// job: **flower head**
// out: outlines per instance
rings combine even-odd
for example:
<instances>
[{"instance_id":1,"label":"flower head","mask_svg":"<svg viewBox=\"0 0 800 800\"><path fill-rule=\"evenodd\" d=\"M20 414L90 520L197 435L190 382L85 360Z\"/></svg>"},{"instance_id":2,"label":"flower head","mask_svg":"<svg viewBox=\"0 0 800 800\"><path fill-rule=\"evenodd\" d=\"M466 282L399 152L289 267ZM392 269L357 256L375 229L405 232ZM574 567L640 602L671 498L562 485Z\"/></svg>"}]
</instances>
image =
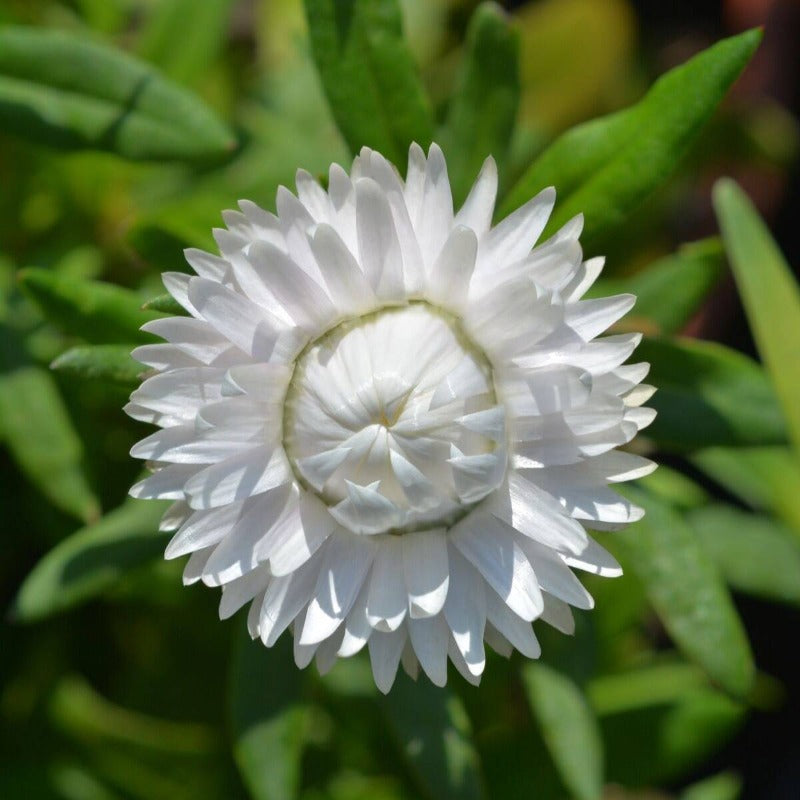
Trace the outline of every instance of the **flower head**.
<instances>
[{"instance_id":1,"label":"flower head","mask_svg":"<svg viewBox=\"0 0 800 800\"><path fill-rule=\"evenodd\" d=\"M597 337L631 308L633 296L580 300L601 270L602 259L582 260L580 216L535 248L556 199L549 188L492 228L498 172L488 158L462 208L454 213L444 156L435 144L427 156L414 144L405 181L380 154L364 148L349 173L333 164L326 190L302 170L297 176L297 197L281 186L275 216L244 200L240 212L224 212L227 229L214 231L221 257L190 249L186 255L197 276L168 272L163 278L170 293L192 316L151 321L144 327L168 342L137 348L135 358L157 371L132 394L127 413L162 428L133 447L132 455L149 460L153 474L131 490L135 497L173 499L162 527L177 530L166 551L168 559L191 553L183 579L222 587L221 618L250 602L249 631L269 646L291 627L298 666L315 659L321 672L367 645L377 686L388 692L400 663L413 676L420 666L435 684L445 684L448 656L463 677L477 683L485 665L485 642L501 653L540 654L531 623L537 617L568 633L574 628L570 607L591 608L592 600L570 568L608 576L621 574L615 561L586 531L621 528L642 514L607 485L641 476L655 468L646 458L613 449L630 441L655 415L641 406L653 391L640 383L648 370L645 364L622 366L640 340L636 334Z\"/></svg>"}]
</instances>

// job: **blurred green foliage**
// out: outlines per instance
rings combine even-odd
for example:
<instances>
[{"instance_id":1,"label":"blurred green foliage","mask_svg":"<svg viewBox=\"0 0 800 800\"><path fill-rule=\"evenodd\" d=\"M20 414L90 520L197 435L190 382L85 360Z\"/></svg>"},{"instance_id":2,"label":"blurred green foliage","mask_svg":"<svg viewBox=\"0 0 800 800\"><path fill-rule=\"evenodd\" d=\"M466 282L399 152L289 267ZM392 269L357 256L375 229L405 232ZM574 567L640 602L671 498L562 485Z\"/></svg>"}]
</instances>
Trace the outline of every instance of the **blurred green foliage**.
<instances>
[{"instance_id":1,"label":"blurred green foliage","mask_svg":"<svg viewBox=\"0 0 800 800\"><path fill-rule=\"evenodd\" d=\"M800 310L794 278L742 190L725 181L714 192L722 237L663 250L665 219L720 140L742 160L784 168L797 150L796 131L777 107L716 110L759 43L755 30L720 42L652 84L634 64L635 19L625 0L544 0L507 15L497 5L454 0L119 0L10 0L0 7L0 429L6 554L0 565L4 598L14 620L5 627L0 700L0 796L76 800L211 798L391 800L410 798L634 798L659 785L686 800L735 800L742 783L732 771L685 784L739 729L753 709L780 702L782 690L757 670L729 590L800 606L800 466L797 462ZM339 663L327 677L294 668L287 636L271 651L249 641L242 618L220 624L209 590L181 588L177 566L161 561L160 504L124 499L137 470L127 451L143 432L119 410L141 371L128 354L146 320L175 311L159 283L162 270L184 270L182 247L213 247L212 228L241 196L272 208L278 184L291 184L297 166L320 175L333 160L345 163L364 144L379 148L402 168L410 139L425 145L434 138L444 146L456 197L461 199L487 153L497 156L507 212L552 182L561 192L553 226L583 211L587 249L614 253L597 292L633 291L640 303L625 325L648 335L638 355L651 361L658 419L637 447L667 455L688 474L663 467L630 491L649 514L626 532L603 537L627 570L617 582L588 579L598 608L578 617L574 639L542 629L543 663L491 657L480 690L454 679L446 691L401 675L389 697L378 697L364 655ZM717 285L730 262L765 366L726 346L678 337Z\"/></svg>"}]
</instances>

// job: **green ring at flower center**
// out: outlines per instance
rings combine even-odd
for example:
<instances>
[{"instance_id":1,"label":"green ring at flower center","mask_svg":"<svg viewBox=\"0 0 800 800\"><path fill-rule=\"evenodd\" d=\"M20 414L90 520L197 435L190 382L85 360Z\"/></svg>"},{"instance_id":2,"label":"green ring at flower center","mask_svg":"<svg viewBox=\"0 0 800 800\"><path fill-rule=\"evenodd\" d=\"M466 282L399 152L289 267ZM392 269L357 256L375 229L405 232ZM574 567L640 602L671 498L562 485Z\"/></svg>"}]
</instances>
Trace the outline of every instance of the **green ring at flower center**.
<instances>
[{"instance_id":1,"label":"green ring at flower center","mask_svg":"<svg viewBox=\"0 0 800 800\"><path fill-rule=\"evenodd\" d=\"M494 488L505 471L505 442L484 434L488 418L502 426L503 409L498 406L491 365L483 352L467 337L456 318L424 302L415 301L406 306L393 306L341 323L308 344L297 358L284 405L283 445L299 483L322 499L342 524L359 533L399 532L450 526Z\"/></svg>"}]
</instances>

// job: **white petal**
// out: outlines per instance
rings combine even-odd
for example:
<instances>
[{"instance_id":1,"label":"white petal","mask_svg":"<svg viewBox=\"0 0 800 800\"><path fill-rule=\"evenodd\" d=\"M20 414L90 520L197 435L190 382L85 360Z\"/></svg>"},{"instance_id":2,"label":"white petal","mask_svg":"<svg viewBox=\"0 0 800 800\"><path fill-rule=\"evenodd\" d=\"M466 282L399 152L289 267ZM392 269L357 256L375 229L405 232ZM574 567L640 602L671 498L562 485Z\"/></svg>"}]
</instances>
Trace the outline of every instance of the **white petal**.
<instances>
[{"instance_id":1,"label":"white petal","mask_svg":"<svg viewBox=\"0 0 800 800\"><path fill-rule=\"evenodd\" d=\"M537 580L528 560L515 540L514 532L491 515L476 510L450 530L451 541L484 577L488 583L515 613L530 622L541 613L543 603Z\"/></svg>"},{"instance_id":2,"label":"white petal","mask_svg":"<svg viewBox=\"0 0 800 800\"><path fill-rule=\"evenodd\" d=\"M458 311L462 309L466 300L470 279L475 265L478 243L476 235L472 229L462 226L457 226L452 231L444 244L438 257L431 267L428 273L426 296L435 304Z\"/></svg>"},{"instance_id":3,"label":"white petal","mask_svg":"<svg viewBox=\"0 0 800 800\"><path fill-rule=\"evenodd\" d=\"M519 542L535 573L541 589L551 595L581 609L591 609L595 605L592 597L558 555L551 549L524 537L520 537Z\"/></svg>"},{"instance_id":4,"label":"white petal","mask_svg":"<svg viewBox=\"0 0 800 800\"><path fill-rule=\"evenodd\" d=\"M271 647L308 602L317 580L320 564L320 556L313 557L291 574L285 576L273 578L267 588L261 609L259 627L262 640L266 646Z\"/></svg>"},{"instance_id":5,"label":"white petal","mask_svg":"<svg viewBox=\"0 0 800 800\"><path fill-rule=\"evenodd\" d=\"M624 572L616 559L593 539L589 538L587 546L581 554L576 556L561 556L567 565L604 577L618 577Z\"/></svg>"},{"instance_id":6,"label":"white petal","mask_svg":"<svg viewBox=\"0 0 800 800\"><path fill-rule=\"evenodd\" d=\"M367 279L347 246L336 231L329 225L322 224L317 226L311 241L311 246L324 279L325 285L334 305L340 312L355 315L363 314L376 306L377 299Z\"/></svg>"},{"instance_id":7,"label":"white petal","mask_svg":"<svg viewBox=\"0 0 800 800\"><path fill-rule=\"evenodd\" d=\"M444 530L406 533L401 537L402 543L403 567L408 594L409 614L412 619L435 616L443 608L448 591L449 581L448 560L446 539Z\"/></svg>"},{"instance_id":8,"label":"white petal","mask_svg":"<svg viewBox=\"0 0 800 800\"><path fill-rule=\"evenodd\" d=\"M313 494L301 490L298 502L289 506L285 514L270 531L268 539L264 542L265 553L269 558L271 571L276 575L285 575L295 570L311 558L318 550L336 528L335 522L328 512L328 508Z\"/></svg>"},{"instance_id":9,"label":"white petal","mask_svg":"<svg viewBox=\"0 0 800 800\"><path fill-rule=\"evenodd\" d=\"M623 294L614 296L576 302L567 305L565 317L567 322L585 341L589 341L604 331L628 312L636 302L636 297L631 294Z\"/></svg>"},{"instance_id":10,"label":"white petal","mask_svg":"<svg viewBox=\"0 0 800 800\"><path fill-rule=\"evenodd\" d=\"M429 268L435 263L453 224L453 210L451 189L444 156L438 145L431 144L425 168L425 175L421 201L417 215L412 217L417 234L423 259Z\"/></svg>"},{"instance_id":11,"label":"white petal","mask_svg":"<svg viewBox=\"0 0 800 800\"><path fill-rule=\"evenodd\" d=\"M339 531L329 538L324 551L319 575L312 600L309 605L300 639L301 644L312 644L320 642L332 634L349 612L374 558L374 544L367 539L345 531Z\"/></svg>"},{"instance_id":12,"label":"white petal","mask_svg":"<svg viewBox=\"0 0 800 800\"><path fill-rule=\"evenodd\" d=\"M483 638L486 616L486 601L483 583L477 571L464 558L456 548L450 547L449 554L450 585L444 609L445 618L452 632L455 643L472 675L481 675L485 665L485 654Z\"/></svg>"},{"instance_id":13,"label":"white petal","mask_svg":"<svg viewBox=\"0 0 800 800\"><path fill-rule=\"evenodd\" d=\"M330 514L345 527L357 533L364 534L372 534L379 533L401 524L402 519L398 507L377 491L376 484L369 486L360 486L350 481L346 481L348 497L335 506L330 508Z\"/></svg>"},{"instance_id":14,"label":"white petal","mask_svg":"<svg viewBox=\"0 0 800 800\"><path fill-rule=\"evenodd\" d=\"M530 622L519 617L496 596L491 593L487 593L487 619L496 630L516 649L529 658L538 658L541 653L541 649Z\"/></svg>"},{"instance_id":15,"label":"white petal","mask_svg":"<svg viewBox=\"0 0 800 800\"><path fill-rule=\"evenodd\" d=\"M409 619L407 623L411 642L422 668L435 685L441 687L445 685L447 680L447 653L449 636L447 626L442 615L420 619Z\"/></svg>"},{"instance_id":16,"label":"white petal","mask_svg":"<svg viewBox=\"0 0 800 800\"><path fill-rule=\"evenodd\" d=\"M503 490L499 490L487 501L486 509L521 533L552 548L579 554L585 549L587 542L587 534L581 525L570 518L555 499L533 483L512 472Z\"/></svg>"},{"instance_id":17,"label":"white petal","mask_svg":"<svg viewBox=\"0 0 800 800\"><path fill-rule=\"evenodd\" d=\"M224 585L220 602L219 611L220 619L226 619L230 617L243 606L265 590L271 577L268 569L261 568L252 570L240 578ZM261 603L258 602L256 611L260 612Z\"/></svg>"},{"instance_id":18,"label":"white petal","mask_svg":"<svg viewBox=\"0 0 800 800\"><path fill-rule=\"evenodd\" d=\"M344 632L337 654L342 657L349 657L357 653L365 646L371 635L373 630L367 615L367 600L370 588L369 582L365 581L360 592L353 605L342 628Z\"/></svg>"},{"instance_id":19,"label":"white petal","mask_svg":"<svg viewBox=\"0 0 800 800\"><path fill-rule=\"evenodd\" d=\"M395 226L390 207L384 193L374 180L363 178L356 181L355 185L357 201L357 226L360 260L367 279L377 297L385 302L405 301L405 292L402 256Z\"/></svg>"},{"instance_id":20,"label":"white petal","mask_svg":"<svg viewBox=\"0 0 800 800\"><path fill-rule=\"evenodd\" d=\"M406 631L402 629L391 633L385 633L375 630L370 637L368 643L373 675L378 689L385 694L390 690L395 678L407 636Z\"/></svg>"},{"instance_id":21,"label":"white petal","mask_svg":"<svg viewBox=\"0 0 800 800\"><path fill-rule=\"evenodd\" d=\"M455 218L454 224L469 227L480 237L489 230L493 214L498 183L497 165L493 157L489 156L484 162L476 181L471 188L468 196Z\"/></svg>"},{"instance_id":22,"label":"white petal","mask_svg":"<svg viewBox=\"0 0 800 800\"><path fill-rule=\"evenodd\" d=\"M487 234L482 241L479 256L479 269L485 269L498 265L517 261L526 255L537 241L547 222L555 202L555 189L548 187L504 219Z\"/></svg>"},{"instance_id":23,"label":"white petal","mask_svg":"<svg viewBox=\"0 0 800 800\"><path fill-rule=\"evenodd\" d=\"M195 248L188 248L183 251L187 262L193 267L197 275L221 282L224 280L230 269L230 265L225 259Z\"/></svg>"},{"instance_id":24,"label":"white petal","mask_svg":"<svg viewBox=\"0 0 800 800\"><path fill-rule=\"evenodd\" d=\"M220 508L208 511L195 511L173 536L165 551L165 559L171 559L184 555L194 551L215 545L228 534L243 512L245 501L239 503L227 505Z\"/></svg>"},{"instance_id":25,"label":"white petal","mask_svg":"<svg viewBox=\"0 0 800 800\"><path fill-rule=\"evenodd\" d=\"M252 448L202 470L188 481L185 488L191 507L197 509L212 508L241 500L279 486L289 483L294 479L283 450L270 445L265 445Z\"/></svg>"},{"instance_id":26,"label":"white petal","mask_svg":"<svg viewBox=\"0 0 800 800\"><path fill-rule=\"evenodd\" d=\"M197 466L180 464L163 467L150 476L134 485L129 492L130 496L141 499L166 499L177 500L184 499L184 489L185 485L197 471Z\"/></svg>"},{"instance_id":27,"label":"white petal","mask_svg":"<svg viewBox=\"0 0 800 800\"><path fill-rule=\"evenodd\" d=\"M408 605L408 597L403 568L403 549L402 540L406 537L388 535L381 538L378 546L370 580L365 612L368 624L380 631L387 632L397 630L406 616Z\"/></svg>"}]
</instances>

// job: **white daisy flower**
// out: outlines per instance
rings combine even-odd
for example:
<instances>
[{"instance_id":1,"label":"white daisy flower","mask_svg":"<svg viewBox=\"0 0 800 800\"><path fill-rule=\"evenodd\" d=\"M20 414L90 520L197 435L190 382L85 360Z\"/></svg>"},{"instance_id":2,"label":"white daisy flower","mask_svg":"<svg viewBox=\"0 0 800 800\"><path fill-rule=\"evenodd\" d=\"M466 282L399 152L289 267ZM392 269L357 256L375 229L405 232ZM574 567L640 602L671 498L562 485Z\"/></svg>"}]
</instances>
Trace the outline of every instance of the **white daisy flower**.
<instances>
[{"instance_id":1,"label":"white daisy flower","mask_svg":"<svg viewBox=\"0 0 800 800\"><path fill-rule=\"evenodd\" d=\"M173 499L162 528L177 530L166 551L167 559L190 554L183 580L222 587L221 618L250 602L249 631L269 646L289 627L298 667L315 660L322 673L367 646L377 687L388 692L400 663L414 677L420 667L437 686L446 683L448 657L467 680L477 684L485 665L485 643L506 656L515 648L533 659L541 653L531 622L540 618L568 634L574 629L570 605L588 610L594 602L570 568L612 577L621 573L619 565L586 531L618 529L643 513L607 486L650 473L654 463L618 449L653 419L654 411L640 407L654 390L641 384L647 364L622 366L641 338L633 333L596 338L633 306L633 295L580 300L600 272L603 259L582 260L580 216L535 248L555 202L550 188L492 227L498 170L489 157L462 208L455 214L441 148L433 144L427 156L413 144L405 182L379 153L364 148L348 172L333 164L326 190L306 172L297 173L297 197L281 186L275 216L246 201L223 215L227 228L214 231L221 257L190 249L185 254L196 275L166 273L163 282L191 317L160 319L143 327L168 343L139 347L133 356L156 371L134 392L126 409L131 416L162 428L133 447L132 456L149 460L153 474L131 489L134 497Z\"/></svg>"}]
</instances>

